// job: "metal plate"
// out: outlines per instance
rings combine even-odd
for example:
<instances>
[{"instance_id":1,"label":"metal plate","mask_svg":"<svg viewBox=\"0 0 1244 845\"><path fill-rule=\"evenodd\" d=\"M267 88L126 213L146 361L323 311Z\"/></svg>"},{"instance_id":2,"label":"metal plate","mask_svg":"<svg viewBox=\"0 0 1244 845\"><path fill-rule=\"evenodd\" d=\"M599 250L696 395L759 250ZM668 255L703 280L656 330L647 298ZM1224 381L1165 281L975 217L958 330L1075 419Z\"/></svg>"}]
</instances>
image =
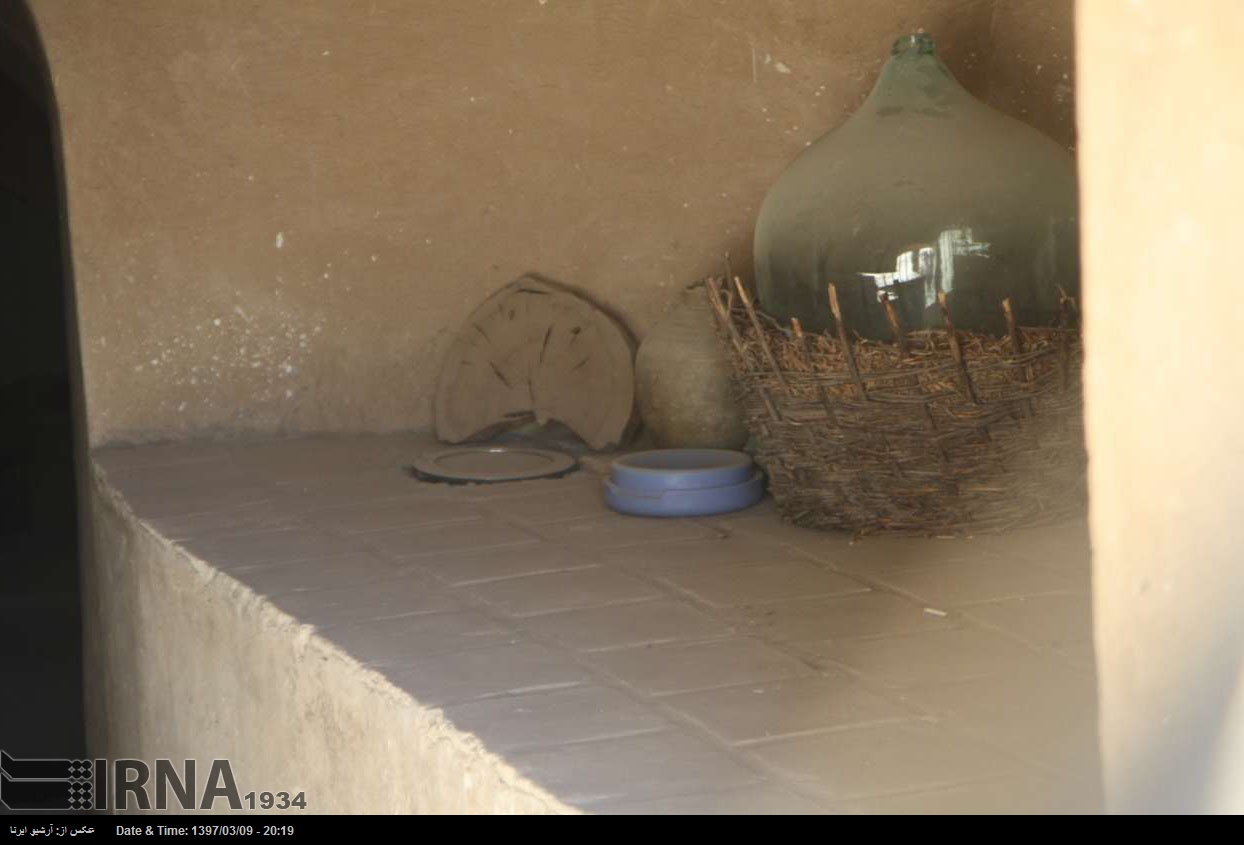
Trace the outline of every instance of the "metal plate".
<instances>
[{"instance_id":1,"label":"metal plate","mask_svg":"<svg viewBox=\"0 0 1244 845\"><path fill-rule=\"evenodd\" d=\"M577 468L577 460L569 455L549 450L521 447L476 446L453 448L423 455L413 465L414 474L429 480L463 483L494 483L552 477L565 474Z\"/></svg>"}]
</instances>

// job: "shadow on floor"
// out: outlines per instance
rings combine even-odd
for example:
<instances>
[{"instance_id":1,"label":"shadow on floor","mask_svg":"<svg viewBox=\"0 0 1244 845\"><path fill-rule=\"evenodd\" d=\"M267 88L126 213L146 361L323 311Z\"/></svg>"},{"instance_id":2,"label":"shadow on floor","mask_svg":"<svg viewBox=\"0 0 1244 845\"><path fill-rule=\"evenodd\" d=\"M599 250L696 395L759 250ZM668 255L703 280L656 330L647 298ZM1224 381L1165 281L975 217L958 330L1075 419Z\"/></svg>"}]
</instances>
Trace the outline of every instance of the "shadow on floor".
<instances>
[{"instance_id":1,"label":"shadow on floor","mask_svg":"<svg viewBox=\"0 0 1244 845\"><path fill-rule=\"evenodd\" d=\"M0 484L0 690L0 749L17 758L82 758L86 756L82 706L82 670L77 525L68 384L50 377L0 385Z\"/></svg>"}]
</instances>

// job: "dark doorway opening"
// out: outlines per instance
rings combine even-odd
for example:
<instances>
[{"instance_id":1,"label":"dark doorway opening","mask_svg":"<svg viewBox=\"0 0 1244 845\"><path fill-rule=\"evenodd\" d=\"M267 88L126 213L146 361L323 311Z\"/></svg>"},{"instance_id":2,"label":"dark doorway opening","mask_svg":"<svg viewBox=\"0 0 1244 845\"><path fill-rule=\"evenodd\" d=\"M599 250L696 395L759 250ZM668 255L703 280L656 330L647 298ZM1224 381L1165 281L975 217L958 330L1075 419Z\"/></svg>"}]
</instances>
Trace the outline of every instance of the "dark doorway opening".
<instances>
[{"instance_id":1,"label":"dark doorway opening","mask_svg":"<svg viewBox=\"0 0 1244 845\"><path fill-rule=\"evenodd\" d=\"M0 0L0 692L0 748L17 757L85 758L82 688L82 650L76 457L82 454L76 333L61 174L59 129L47 63L30 13L21 0Z\"/></svg>"}]
</instances>

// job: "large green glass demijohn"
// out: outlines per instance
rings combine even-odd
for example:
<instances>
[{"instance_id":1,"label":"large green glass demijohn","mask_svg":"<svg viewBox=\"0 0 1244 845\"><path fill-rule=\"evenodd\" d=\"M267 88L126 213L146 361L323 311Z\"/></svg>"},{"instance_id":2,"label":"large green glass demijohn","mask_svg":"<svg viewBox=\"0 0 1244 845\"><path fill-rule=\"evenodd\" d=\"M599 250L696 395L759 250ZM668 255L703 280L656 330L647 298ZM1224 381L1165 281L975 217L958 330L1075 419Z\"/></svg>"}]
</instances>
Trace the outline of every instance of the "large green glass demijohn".
<instances>
[{"instance_id":1,"label":"large green glass demijohn","mask_svg":"<svg viewBox=\"0 0 1244 845\"><path fill-rule=\"evenodd\" d=\"M1001 301L1009 296L1020 325L1051 325L1058 319L1060 287L1074 297L1078 292L1077 186L1075 160L1067 150L1032 128L989 107L966 92L935 55L933 38L921 32L899 39L869 98L848 121L811 145L782 173L762 204L755 231L754 253L758 294L764 310L778 318L798 317L806 328L831 329L828 283L835 283L847 328L878 341L893 337L881 300L889 294L906 329L942 326L937 294L944 292L956 327L1000 335L1007 331Z\"/></svg>"}]
</instances>

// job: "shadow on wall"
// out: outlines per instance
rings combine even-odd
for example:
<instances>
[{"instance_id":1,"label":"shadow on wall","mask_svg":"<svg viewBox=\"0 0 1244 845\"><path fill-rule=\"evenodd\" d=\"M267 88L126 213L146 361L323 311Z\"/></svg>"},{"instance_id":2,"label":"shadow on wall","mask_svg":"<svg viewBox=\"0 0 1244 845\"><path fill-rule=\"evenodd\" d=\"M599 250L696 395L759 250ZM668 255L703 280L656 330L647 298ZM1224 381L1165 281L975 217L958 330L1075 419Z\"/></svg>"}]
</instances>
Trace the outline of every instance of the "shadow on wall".
<instances>
[{"instance_id":1,"label":"shadow on wall","mask_svg":"<svg viewBox=\"0 0 1244 845\"><path fill-rule=\"evenodd\" d=\"M79 581L79 488L75 465L86 456L76 338L56 112L46 60L29 11L20 0L0 0L0 269L0 517L0 652L7 694L0 698L0 748L19 756L84 756Z\"/></svg>"}]
</instances>

